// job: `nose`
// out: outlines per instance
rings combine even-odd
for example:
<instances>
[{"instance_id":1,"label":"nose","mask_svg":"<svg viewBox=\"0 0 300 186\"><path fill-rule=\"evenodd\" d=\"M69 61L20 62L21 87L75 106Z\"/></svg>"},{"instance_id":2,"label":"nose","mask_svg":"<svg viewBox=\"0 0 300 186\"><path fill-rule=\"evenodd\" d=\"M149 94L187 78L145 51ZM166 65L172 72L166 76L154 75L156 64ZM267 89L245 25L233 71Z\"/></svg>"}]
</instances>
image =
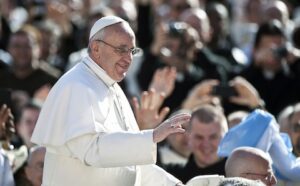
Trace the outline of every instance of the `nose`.
<instances>
[{"instance_id":1,"label":"nose","mask_svg":"<svg viewBox=\"0 0 300 186\"><path fill-rule=\"evenodd\" d=\"M129 63L131 63L133 59L133 55L132 55L131 51L129 51L123 55L123 59L125 59L127 63L131 64Z\"/></svg>"}]
</instances>

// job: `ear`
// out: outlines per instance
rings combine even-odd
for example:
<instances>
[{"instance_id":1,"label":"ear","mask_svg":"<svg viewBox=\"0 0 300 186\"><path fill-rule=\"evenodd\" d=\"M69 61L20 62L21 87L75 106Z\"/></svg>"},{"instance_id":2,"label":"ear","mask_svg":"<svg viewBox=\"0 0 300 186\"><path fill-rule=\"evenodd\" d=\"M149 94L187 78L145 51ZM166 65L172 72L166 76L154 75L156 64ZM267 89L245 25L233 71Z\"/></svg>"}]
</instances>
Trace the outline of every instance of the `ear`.
<instances>
[{"instance_id":1,"label":"ear","mask_svg":"<svg viewBox=\"0 0 300 186\"><path fill-rule=\"evenodd\" d=\"M98 43L96 42L98 41L92 41L90 44L91 53L94 58L98 59L100 56L100 48Z\"/></svg>"},{"instance_id":2,"label":"ear","mask_svg":"<svg viewBox=\"0 0 300 186\"><path fill-rule=\"evenodd\" d=\"M92 52L96 52L96 54L99 50L99 46L97 42L98 41L92 41L90 44L90 45Z\"/></svg>"}]
</instances>

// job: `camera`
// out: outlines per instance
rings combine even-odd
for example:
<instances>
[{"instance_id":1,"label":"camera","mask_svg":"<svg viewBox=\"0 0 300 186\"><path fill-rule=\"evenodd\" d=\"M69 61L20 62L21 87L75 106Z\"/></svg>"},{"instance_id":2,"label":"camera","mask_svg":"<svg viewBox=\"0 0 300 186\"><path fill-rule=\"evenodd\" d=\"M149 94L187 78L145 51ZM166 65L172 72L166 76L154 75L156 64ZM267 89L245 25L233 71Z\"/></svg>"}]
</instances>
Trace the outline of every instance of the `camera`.
<instances>
[{"instance_id":1,"label":"camera","mask_svg":"<svg viewBox=\"0 0 300 186\"><path fill-rule=\"evenodd\" d=\"M228 98L233 96L237 96L238 94L235 88L231 86L227 85L217 85L213 87L212 91L212 95L220 96L220 97L224 98Z\"/></svg>"},{"instance_id":2,"label":"camera","mask_svg":"<svg viewBox=\"0 0 300 186\"><path fill-rule=\"evenodd\" d=\"M288 53L288 51L287 46L283 45L285 46L280 46L276 48L272 49L273 50L273 54L277 59L281 59L287 57Z\"/></svg>"}]
</instances>

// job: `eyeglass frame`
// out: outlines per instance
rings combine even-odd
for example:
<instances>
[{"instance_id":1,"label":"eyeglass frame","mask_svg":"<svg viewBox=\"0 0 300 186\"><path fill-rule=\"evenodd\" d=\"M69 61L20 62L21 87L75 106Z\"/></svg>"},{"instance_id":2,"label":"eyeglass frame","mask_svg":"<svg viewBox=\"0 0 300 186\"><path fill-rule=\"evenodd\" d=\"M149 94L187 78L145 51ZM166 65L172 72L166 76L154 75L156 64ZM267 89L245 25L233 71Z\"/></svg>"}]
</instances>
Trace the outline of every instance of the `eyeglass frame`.
<instances>
[{"instance_id":1,"label":"eyeglass frame","mask_svg":"<svg viewBox=\"0 0 300 186\"><path fill-rule=\"evenodd\" d=\"M133 54L133 56L139 53L142 49L137 47L129 48L121 47L117 47L113 45L108 43L105 41L101 39L95 39L94 41L102 42L103 43L108 46L109 46L114 49L114 51L118 54L122 56L123 55L128 54L129 50L132 56Z\"/></svg>"},{"instance_id":2,"label":"eyeglass frame","mask_svg":"<svg viewBox=\"0 0 300 186\"><path fill-rule=\"evenodd\" d=\"M261 174L255 173L247 172L245 173L240 173L242 174L251 175L263 177L263 179L267 181L269 183L273 182L272 181L273 176L274 178L274 174L270 172L266 174Z\"/></svg>"}]
</instances>

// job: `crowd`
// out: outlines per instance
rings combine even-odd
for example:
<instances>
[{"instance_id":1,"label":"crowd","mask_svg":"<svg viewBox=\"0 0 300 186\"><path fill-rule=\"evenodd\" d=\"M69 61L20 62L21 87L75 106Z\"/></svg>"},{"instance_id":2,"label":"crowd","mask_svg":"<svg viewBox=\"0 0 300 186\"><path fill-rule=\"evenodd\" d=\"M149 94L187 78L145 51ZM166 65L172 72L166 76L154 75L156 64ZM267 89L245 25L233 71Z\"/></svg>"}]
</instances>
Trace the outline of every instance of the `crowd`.
<instances>
[{"instance_id":1,"label":"crowd","mask_svg":"<svg viewBox=\"0 0 300 186\"><path fill-rule=\"evenodd\" d=\"M220 185L234 185L241 182L245 185L300 185L300 179L296 176L300 171L300 9L300 2L293 0L153 0L1 0L0 5L0 134L0 186L36 186L50 182L48 177L43 176L44 161L48 161L46 173L55 175L56 168L48 165L60 161L65 162L65 167L59 171L66 171L68 166L75 171L74 165L81 167L80 163L94 167L117 167L126 168L123 178L139 180L141 185L147 185L141 178L150 172L153 177L166 176L160 183L166 185L188 184L196 177L199 181L212 179L204 175L220 175ZM246 135L239 135L234 139L247 142L232 145L233 149L228 149L229 136L242 130L256 131L251 136L256 142L248 143ZM113 72L112 65L118 59L102 49L103 45L123 57ZM275 118L271 120L253 120L248 116L256 117L265 116L265 112ZM115 18L101 23L96 20L111 16ZM131 168L140 173L140 178L134 178ZM111 110L109 101L111 92L114 101L110 103L115 106ZM131 152L121 154L125 147L132 148ZM76 160L58 159L62 156L70 156ZM108 151L97 158L102 147ZM255 124L265 122L265 128L260 128ZM77 175L89 170L85 168L78 170ZM92 185L111 183L94 181ZM78 180L77 184L86 184L85 180ZM119 143L121 137L131 138ZM157 148L157 152L153 150L153 141ZM103 80L97 82L93 75ZM145 164L157 165L146 168ZM148 141L152 133L154 140ZM94 122L96 126L86 125ZM272 133L275 137L266 137ZM107 36L107 29L112 36ZM289 157L283 161L282 156ZM253 182L248 180L261 180Z\"/></svg>"}]
</instances>

